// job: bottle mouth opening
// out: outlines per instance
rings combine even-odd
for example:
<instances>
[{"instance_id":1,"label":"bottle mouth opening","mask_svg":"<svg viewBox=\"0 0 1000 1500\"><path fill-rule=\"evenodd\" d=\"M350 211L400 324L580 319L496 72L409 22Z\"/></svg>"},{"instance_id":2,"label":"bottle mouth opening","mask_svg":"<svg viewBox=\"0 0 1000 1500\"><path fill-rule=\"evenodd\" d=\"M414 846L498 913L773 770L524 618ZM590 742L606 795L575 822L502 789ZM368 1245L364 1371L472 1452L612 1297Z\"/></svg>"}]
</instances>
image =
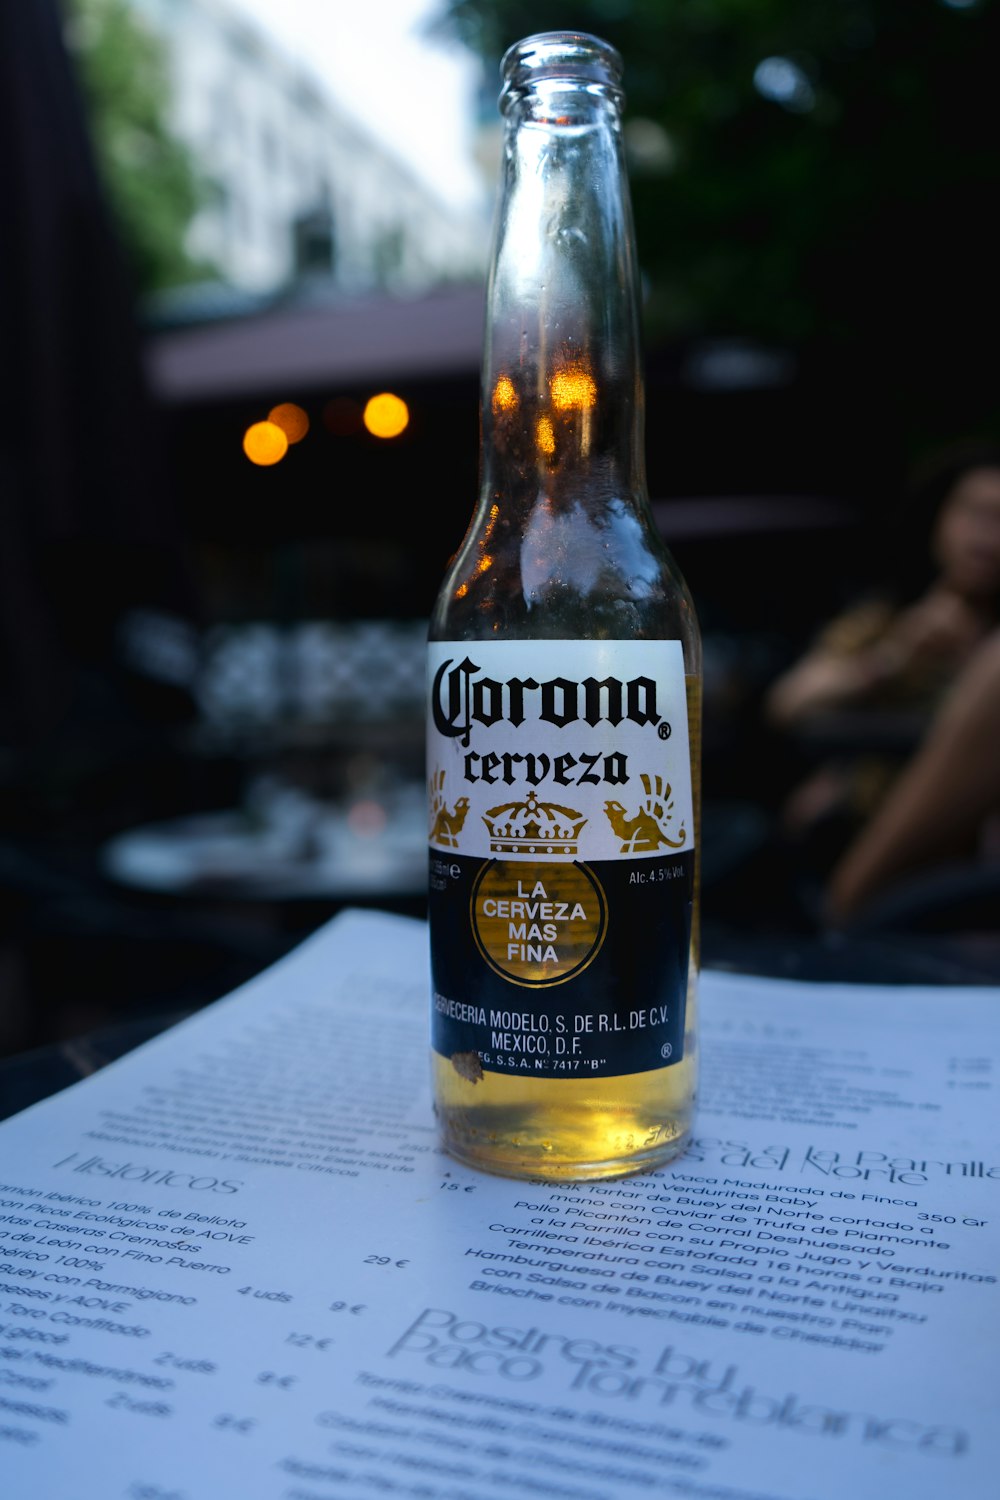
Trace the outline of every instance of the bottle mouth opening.
<instances>
[{"instance_id":1,"label":"bottle mouth opening","mask_svg":"<svg viewBox=\"0 0 1000 1500\"><path fill-rule=\"evenodd\" d=\"M499 101L501 112L505 113L514 101L522 97L535 85L544 81L565 80L568 85L597 86L600 90L620 95L623 66L621 56L613 46L597 36L581 32L548 32L529 36L511 46L504 55L501 65L502 88Z\"/></svg>"}]
</instances>

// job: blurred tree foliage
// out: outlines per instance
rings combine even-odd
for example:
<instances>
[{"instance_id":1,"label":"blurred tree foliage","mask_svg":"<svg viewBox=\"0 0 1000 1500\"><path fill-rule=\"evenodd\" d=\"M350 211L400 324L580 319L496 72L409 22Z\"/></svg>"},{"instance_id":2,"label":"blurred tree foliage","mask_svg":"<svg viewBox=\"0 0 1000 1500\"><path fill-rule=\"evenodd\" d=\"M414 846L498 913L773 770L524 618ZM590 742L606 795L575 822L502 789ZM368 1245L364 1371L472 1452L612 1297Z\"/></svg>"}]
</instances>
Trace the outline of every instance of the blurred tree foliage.
<instances>
[{"instance_id":1,"label":"blurred tree foliage","mask_svg":"<svg viewBox=\"0 0 1000 1500\"><path fill-rule=\"evenodd\" d=\"M192 281L206 274L206 268L192 260L185 247L186 230L202 199L202 188L188 149L173 136L168 125L170 88L164 44L144 26L126 0L64 0L67 44L79 68L96 154L140 294Z\"/></svg>"},{"instance_id":2,"label":"blurred tree foliage","mask_svg":"<svg viewBox=\"0 0 1000 1500\"><path fill-rule=\"evenodd\" d=\"M631 173L641 263L651 283L649 321L654 334L722 333L848 348L862 339L870 355L935 377L962 376L956 361L995 360L995 290L999 260L995 208L1000 182L995 100L1000 11L998 0L445 0L440 28L472 45L492 72L507 45L536 31L590 29L617 45L625 60L626 124L633 146Z\"/></svg>"}]
</instances>

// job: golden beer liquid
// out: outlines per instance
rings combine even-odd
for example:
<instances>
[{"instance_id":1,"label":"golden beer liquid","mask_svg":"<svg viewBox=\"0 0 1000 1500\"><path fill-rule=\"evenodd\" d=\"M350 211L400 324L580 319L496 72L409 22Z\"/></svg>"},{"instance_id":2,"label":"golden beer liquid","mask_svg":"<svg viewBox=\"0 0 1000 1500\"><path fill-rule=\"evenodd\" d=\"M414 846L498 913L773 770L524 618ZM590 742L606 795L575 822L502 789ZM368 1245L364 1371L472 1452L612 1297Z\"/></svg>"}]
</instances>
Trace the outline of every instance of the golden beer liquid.
<instances>
[{"instance_id":1,"label":"golden beer liquid","mask_svg":"<svg viewBox=\"0 0 1000 1500\"><path fill-rule=\"evenodd\" d=\"M559 1180L582 1180L612 1177L659 1167L683 1150L690 1136L697 1083L697 986L698 964L701 726L701 678L687 676L686 683L695 833L695 880L683 1058L678 1063L644 1072L604 1078L540 1078L485 1071L476 1082L462 1076L448 1058L433 1052L433 1082L442 1144L451 1155L475 1167L503 1175ZM561 899L558 864L547 866L546 888L553 900ZM611 912L611 920L621 920L621 912Z\"/></svg>"}]
</instances>

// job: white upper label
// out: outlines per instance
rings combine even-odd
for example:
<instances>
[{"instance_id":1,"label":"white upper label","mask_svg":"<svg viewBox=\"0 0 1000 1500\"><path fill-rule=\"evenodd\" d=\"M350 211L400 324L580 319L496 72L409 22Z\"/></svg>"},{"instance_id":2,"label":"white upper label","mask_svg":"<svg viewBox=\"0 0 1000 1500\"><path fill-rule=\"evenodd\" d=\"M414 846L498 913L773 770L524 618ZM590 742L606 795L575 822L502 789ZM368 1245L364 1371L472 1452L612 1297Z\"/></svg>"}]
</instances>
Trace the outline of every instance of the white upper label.
<instances>
[{"instance_id":1,"label":"white upper label","mask_svg":"<svg viewBox=\"0 0 1000 1500\"><path fill-rule=\"evenodd\" d=\"M680 641L509 640L477 642L434 642L429 647L428 761L430 842L435 848L483 858L597 860L666 855L695 847L684 658Z\"/></svg>"}]
</instances>

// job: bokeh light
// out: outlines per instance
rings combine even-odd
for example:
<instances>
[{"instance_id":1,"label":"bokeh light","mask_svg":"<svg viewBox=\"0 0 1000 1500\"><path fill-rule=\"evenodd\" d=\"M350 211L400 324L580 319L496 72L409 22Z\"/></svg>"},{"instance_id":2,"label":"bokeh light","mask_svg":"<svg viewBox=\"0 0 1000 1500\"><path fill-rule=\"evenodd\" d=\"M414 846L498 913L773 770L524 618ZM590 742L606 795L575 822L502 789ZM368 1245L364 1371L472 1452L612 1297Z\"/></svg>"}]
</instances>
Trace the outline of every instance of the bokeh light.
<instances>
[{"instance_id":1,"label":"bokeh light","mask_svg":"<svg viewBox=\"0 0 1000 1500\"><path fill-rule=\"evenodd\" d=\"M557 410L564 411L575 409L585 410L594 406L597 398L597 387L593 376L584 366L574 365L559 371L553 375L550 384L553 405Z\"/></svg>"},{"instance_id":2,"label":"bokeh light","mask_svg":"<svg viewBox=\"0 0 1000 1500\"><path fill-rule=\"evenodd\" d=\"M270 466L279 462L287 452L289 444L287 436L280 426L270 421L263 421L251 425L246 431L243 438L243 449L248 459L257 466Z\"/></svg>"},{"instance_id":3,"label":"bokeh light","mask_svg":"<svg viewBox=\"0 0 1000 1500\"><path fill-rule=\"evenodd\" d=\"M799 63L788 57L780 56L769 56L758 64L753 75L754 87L762 97L778 104L792 113L806 113L816 105L816 94L810 79Z\"/></svg>"},{"instance_id":4,"label":"bokeh light","mask_svg":"<svg viewBox=\"0 0 1000 1500\"><path fill-rule=\"evenodd\" d=\"M555 437L553 427L549 418L542 416L536 424L536 441L539 451L550 456L555 452Z\"/></svg>"},{"instance_id":5,"label":"bokeh light","mask_svg":"<svg viewBox=\"0 0 1000 1500\"><path fill-rule=\"evenodd\" d=\"M516 409L518 402L516 390L509 376L500 374L495 384L492 396L492 407L495 414L512 411Z\"/></svg>"},{"instance_id":6,"label":"bokeh light","mask_svg":"<svg viewBox=\"0 0 1000 1500\"><path fill-rule=\"evenodd\" d=\"M304 409L293 403L282 403L272 408L268 415L268 421L279 427L284 433L290 446L302 440L309 431L310 421Z\"/></svg>"},{"instance_id":7,"label":"bokeh light","mask_svg":"<svg viewBox=\"0 0 1000 1500\"><path fill-rule=\"evenodd\" d=\"M403 432L409 423L409 411L405 402L399 397L391 393L383 392L370 398L364 409L364 425L373 436L381 438L393 438Z\"/></svg>"},{"instance_id":8,"label":"bokeh light","mask_svg":"<svg viewBox=\"0 0 1000 1500\"><path fill-rule=\"evenodd\" d=\"M352 833L358 837L367 838L376 837L384 831L388 822L385 808L378 802L373 799L361 799L354 803L347 814L346 821Z\"/></svg>"}]
</instances>

